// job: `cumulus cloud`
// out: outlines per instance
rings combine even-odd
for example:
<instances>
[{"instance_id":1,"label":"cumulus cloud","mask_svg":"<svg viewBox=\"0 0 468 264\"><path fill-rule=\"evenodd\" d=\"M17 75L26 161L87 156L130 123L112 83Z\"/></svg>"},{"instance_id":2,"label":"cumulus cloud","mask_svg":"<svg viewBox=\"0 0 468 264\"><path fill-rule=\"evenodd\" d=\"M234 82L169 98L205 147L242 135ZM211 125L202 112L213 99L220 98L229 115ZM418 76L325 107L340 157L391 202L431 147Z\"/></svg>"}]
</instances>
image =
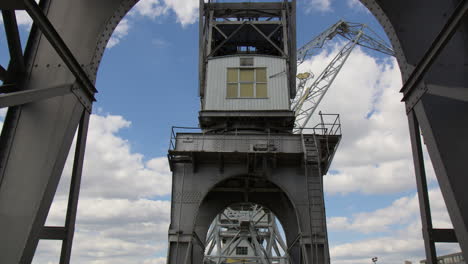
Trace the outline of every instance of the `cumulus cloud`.
<instances>
[{"instance_id":1,"label":"cumulus cloud","mask_svg":"<svg viewBox=\"0 0 468 264\"><path fill-rule=\"evenodd\" d=\"M307 5L307 9L310 13L310 11L329 12L332 11L332 7L331 6L332 0L308 0Z\"/></svg>"},{"instance_id":2,"label":"cumulus cloud","mask_svg":"<svg viewBox=\"0 0 468 264\"><path fill-rule=\"evenodd\" d=\"M308 125L310 127L318 123L318 112L340 114L343 136L329 172L324 181L326 191L330 194L344 194L358 192L368 194L395 193L414 188L415 182L411 148L404 105L400 101L401 96L399 92L402 84L400 72L396 60L392 58L385 57L377 59L368 54L358 46L353 52L318 107L314 117ZM299 68L299 72L311 71L317 76L338 52L344 43L337 42L330 48L325 50L303 63ZM429 178L434 180L434 175L430 161L427 159L427 167Z\"/></svg>"},{"instance_id":3,"label":"cumulus cloud","mask_svg":"<svg viewBox=\"0 0 468 264\"><path fill-rule=\"evenodd\" d=\"M198 13L199 1L193 0L164 0L166 6L174 11L177 17L178 22L182 24L182 25L186 25L194 23L197 21Z\"/></svg>"},{"instance_id":4,"label":"cumulus cloud","mask_svg":"<svg viewBox=\"0 0 468 264\"><path fill-rule=\"evenodd\" d=\"M129 129L132 124L121 116L113 115L100 116L92 114L90 122L77 217L76 228L72 256L73 263L94 263L98 264L117 263L162 263L166 252L167 242L167 233L170 217L170 202L162 197L170 194L171 186L171 175L166 158L152 158L145 162L142 154L132 152L130 143L118 135L122 129ZM63 226L67 207L67 196L70 180L72 155L69 155L61 181L47 220L47 226ZM60 245L51 243L40 243L35 259L35 263L49 263L59 255Z\"/></svg>"},{"instance_id":5,"label":"cumulus cloud","mask_svg":"<svg viewBox=\"0 0 468 264\"><path fill-rule=\"evenodd\" d=\"M177 21L183 26L194 23L196 22L198 13L197 13L199 2L195 0L140 0L138 4L134 8L130 14L146 17L151 19L155 19L160 16L165 15L172 11L176 15Z\"/></svg>"},{"instance_id":6,"label":"cumulus cloud","mask_svg":"<svg viewBox=\"0 0 468 264\"><path fill-rule=\"evenodd\" d=\"M83 173L83 179L81 193L86 197L100 198L145 199L155 198L159 196L164 196L170 194L171 188L171 175L167 161L167 158L163 157L154 158L144 161L144 155L132 152L130 143L118 135L119 130L129 127L131 123L121 116L111 115L104 116L96 115L91 115ZM71 160L73 155L69 155L69 159L65 167L63 174L66 176L71 174L72 165ZM65 177L64 180L63 188L59 189L59 193L66 194L69 178Z\"/></svg>"},{"instance_id":7,"label":"cumulus cloud","mask_svg":"<svg viewBox=\"0 0 468 264\"><path fill-rule=\"evenodd\" d=\"M111 48L120 43L120 41L128 35L131 28L131 21L138 18L145 18L155 20L160 17L169 15L170 14L175 14L176 20L184 27L197 21L198 15L198 1L192 0L140 0L129 13L129 15L120 22L108 43L107 48ZM157 46L161 46L163 42L159 39L157 39Z\"/></svg>"},{"instance_id":8,"label":"cumulus cloud","mask_svg":"<svg viewBox=\"0 0 468 264\"><path fill-rule=\"evenodd\" d=\"M344 230L358 232L366 234L376 232L388 232L392 230L397 226L407 225L419 218L419 206L417 194L413 194L415 195L402 197L396 200L389 206L370 212L360 212L355 214L351 217L332 217L329 219L328 226L331 230L336 231ZM452 226L446 210L441 193L438 189L432 189L429 193L431 200L431 208L433 211L434 216L433 220L435 225L440 227L449 228Z\"/></svg>"},{"instance_id":9,"label":"cumulus cloud","mask_svg":"<svg viewBox=\"0 0 468 264\"><path fill-rule=\"evenodd\" d=\"M396 200L389 206L369 212L360 212L350 216L339 216L329 218L327 226L331 232L345 232L369 234L370 233L383 233L383 236L349 242L331 246L331 254L333 262L339 264L369 262L370 258L377 255L381 261L387 263L401 263L405 260L410 260L418 262L424 255L423 251L424 247L421 232L421 227L419 215L418 198L416 194L413 195L402 197ZM441 194L439 189L430 189L429 194L433 219L434 228L452 228L451 223ZM452 244L447 244L440 246L438 244L438 253L442 254L455 252L459 249L458 245Z\"/></svg>"},{"instance_id":10,"label":"cumulus cloud","mask_svg":"<svg viewBox=\"0 0 468 264\"><path fill-rule=\"evenodd\" d=\"M130 27L130 25L128 19L124 18L125 19L122 19L114 31L112 35L107 44L107 48L111 48L118 44L121 40L123 38L128 35Z\"/></svg>"},{"instance_id":11,"label":"cumulus cloud","mask_svg":"<svg viewBox=\"0 0 468 264\"><path fill-rule=\"evenodd\" d=\"M146 17L151 19L155 19L155 18L165 14L168 12L168 8L164 3L164 1L160 0L140 0L135 6L132 10L130 14L132 15Z\"/></svg>"}]
</instances>

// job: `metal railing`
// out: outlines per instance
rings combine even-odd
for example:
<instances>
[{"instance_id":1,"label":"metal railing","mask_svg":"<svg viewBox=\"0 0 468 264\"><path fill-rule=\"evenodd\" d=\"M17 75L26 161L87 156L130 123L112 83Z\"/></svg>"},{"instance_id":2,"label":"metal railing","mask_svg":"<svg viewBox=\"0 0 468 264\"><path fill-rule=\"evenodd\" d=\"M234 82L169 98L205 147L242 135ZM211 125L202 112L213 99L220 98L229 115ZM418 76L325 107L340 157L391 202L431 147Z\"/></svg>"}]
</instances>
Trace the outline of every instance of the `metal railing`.
<instances>
[{"instance_id":1,"label":"metal railing","mask_svg":"<svg viewBox=\"0 0 468 264\"><path fill-rule=\"evenodd\" d=\"M311 134L329 136L336 136L342 134L341 127L340 114L323 114L319 111L320 118L320 122L313 127L299 128L294 128L294 134Z\"/></svg>"},{"instance_id":2,"label":"metal railing","mask_svg":"<svg viewBox=\"0 0 468 264\"><path fill-rule=\"evenodd\" d=\"M320 112L319 113L321 122L313 127L312 129L314 134L321 135L341 135L342 133L341 128L340 115L338 114L324 114Z\"/></svg>"},{"instance_id":3,"label":"metal railing","mask_svg":"<svg viewBox=\"0 0 468 264\"><path fill-rule=\"evenodd\" d=\"M171 132L169 146L169 150L174 150L176 149L176 145L177 133L181 132L192 133L199 133L204 135L205 134L201 128L197 127L184 127L174 126L171 128Z\"/></svg>"}]
</instances>

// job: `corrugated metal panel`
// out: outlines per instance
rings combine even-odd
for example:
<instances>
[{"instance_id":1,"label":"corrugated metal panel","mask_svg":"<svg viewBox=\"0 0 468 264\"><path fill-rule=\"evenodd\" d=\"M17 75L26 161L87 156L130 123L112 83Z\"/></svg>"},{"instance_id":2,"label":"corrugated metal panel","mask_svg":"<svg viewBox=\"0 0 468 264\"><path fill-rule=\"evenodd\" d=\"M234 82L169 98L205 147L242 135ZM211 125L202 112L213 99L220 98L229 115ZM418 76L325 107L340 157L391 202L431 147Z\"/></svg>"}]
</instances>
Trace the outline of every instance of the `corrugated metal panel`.
<instances>
[{"instance_id":1,"label":"corrugated metal panel","mask_svg":"<svg viewBox=\"0 0 468 264\"><path fill-rule=\"evenodd\" d=\"M268 98L227 98L227 68L231 67L236 68L240 65L240 56L233 56L213 59L208 61L207 78L207 87L205 97L205 103L204 110L225 110L229 111L242 110L289 110L289 99L287 83L286 62L284 59L271 57L259 56L249 56L254 58L254 67L267 67L267 80Z\"/></svg>"}]
</instances>

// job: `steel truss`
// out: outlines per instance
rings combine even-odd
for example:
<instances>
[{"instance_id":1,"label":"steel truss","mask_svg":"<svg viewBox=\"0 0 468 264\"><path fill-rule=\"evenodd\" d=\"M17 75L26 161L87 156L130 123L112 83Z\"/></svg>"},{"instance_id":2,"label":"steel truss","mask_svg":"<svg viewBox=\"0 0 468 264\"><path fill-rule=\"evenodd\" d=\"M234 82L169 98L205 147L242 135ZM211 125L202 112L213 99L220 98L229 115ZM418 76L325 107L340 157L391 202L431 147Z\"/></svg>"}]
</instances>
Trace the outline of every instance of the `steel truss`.
<instances>
[{"instance_id":1,"label":"steel truss","mask_svg":"<svg viewBox=\"0 0 468 264\"><path fill-rule=\"evenodd\" d=\"M280 233L276 223L276 217L268 210L260 206L252 204L241 204L226 209L217 216L209 230L206 242L207 248L204 261L205 264L216 263L261 263L266 264L270 263L289 264L288 248ZM245 247L251 254L240 255L236 254L236 249L240 246Z\"/></svg>"},{"instance_id":2,"label":"steel truss","mask_svg":"<svg viewBox=\"0 0 468 264\"><path fill-rule=\"evenodd\" d=\"M69 207L68 225L55 231L43 227L70 147L78 125L85 132L94 92L92 85L105 46L112 32L127 11L135 4L137 0L104 1L42 0L38 8L33 0L5 0L0 3L11 58L8 67L0 66L0 80L4 81L0 89L0 106L9 107L0 140L0 235L0 263L31 263L39 238L46 237L45 232L50 231L48 236L71 241L70 236L73 232L73 205ZM405 82L403 90L410 128L425 242L428 263L436 264L434 242L454 241L453 232L467 260L468 258L468 200L466 170L466 158L468 154L468 83L466 79L467 37L467 0L425 0L403 1L361 0L378 19L392 42ZM435 230L431 224L420 139L421 130L455 230ZM14 10L26 9L34 21L25 54L22 52ZM79 188L80 164L74 166L74 190ZM47 63L64 63L68 69L46 69ZM60 34L54 34L48 21L60 26ZM84 146L79 144L80 150L75 152L75 157L84 152ZM71 200L76 201L77 192L73 192ZM82 132L80 142L85 141L86 135ZM82 40L78 46L77 36ZM83 20L84 13L88 19ZM65 13L69 16L58 15Z\"/></svg>"}]
</instances>

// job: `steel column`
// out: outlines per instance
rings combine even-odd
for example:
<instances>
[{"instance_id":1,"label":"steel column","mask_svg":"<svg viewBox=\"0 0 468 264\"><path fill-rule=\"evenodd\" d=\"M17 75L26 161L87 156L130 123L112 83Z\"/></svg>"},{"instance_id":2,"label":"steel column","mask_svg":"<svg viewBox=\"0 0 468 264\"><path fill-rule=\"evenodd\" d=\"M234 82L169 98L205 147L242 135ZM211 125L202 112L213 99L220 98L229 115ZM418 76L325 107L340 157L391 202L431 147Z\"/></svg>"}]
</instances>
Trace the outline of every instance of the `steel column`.
<instances>
[{"instance_id":1,"label":"steel column","mask_svg":"<svg viewBox=\"0 0 468 264\"><path fill-rule=\"evenodd\" d=\"M419 126L417 119L413 111L408 114L408 119L413 157L418 195L420 212L422 224L422 230L424 241L427 264L437 264L437 257L435 243L431 236L431 232L433 228L431 215L430 204L428 193L426 175L420 135Z\"/></svg>"},{"instance_id":2,"label":"steel column","mask_svg":"<svg viewBox=\"0 0 468 264\"><path fill-rule=\"evenodd\" d=\"M14 92L3 95L0 95L0 108L20 105L59 96L62 96L71 93L72 89L72 85L61 85L59 86L46 88Z\"/></svg>"},{"instance_id":3,"label":"steel column","mask_svg":"<svg viewBox=\"0 0 468 264\"><path fill-rule=\"evenodd\" d=\"M86 144L89 123L90 113L85 110L81 119L76 142L76 147L73 166L70 187L66 219L65 225L66 235L62 243L60 260L60 264L66 264L70 263L70 258L75 228L76 215L77 211L81 180Z\"/></svg>"},{"instance_id":4,"label":"steel column","mask_svg":"<svg viewBox=\"0 0 468 264\"><path fill-rule=\"evenodd\" d=\"M2 10L3 21L9 49L10 57L10 64L7 70L12 74L13 79L18 78L21 73L24 72L25 68L24 62L23 53L21 42L19 34L15 11L11 10ZM7 81L8 74L3 81Z\"/></svg>"},{"instance_id":5,"label":"steel column","mask_svg":"<svg viewBox=\"0 0 468 264\"><path fill-rule=\"evenodd\" d=\"M464 255L468 260L468 208L465 203L468 201L468 195L465 189L468 183L464 176L466 171L466 162L468 142L468 116L458 114L468 112L468 103L462 101L426 94L420 100L413 109L415 115L423 133L425 143L429 152L439 185L453 225L455 230L456 236Z\"/></svg>"}]
</instances>

